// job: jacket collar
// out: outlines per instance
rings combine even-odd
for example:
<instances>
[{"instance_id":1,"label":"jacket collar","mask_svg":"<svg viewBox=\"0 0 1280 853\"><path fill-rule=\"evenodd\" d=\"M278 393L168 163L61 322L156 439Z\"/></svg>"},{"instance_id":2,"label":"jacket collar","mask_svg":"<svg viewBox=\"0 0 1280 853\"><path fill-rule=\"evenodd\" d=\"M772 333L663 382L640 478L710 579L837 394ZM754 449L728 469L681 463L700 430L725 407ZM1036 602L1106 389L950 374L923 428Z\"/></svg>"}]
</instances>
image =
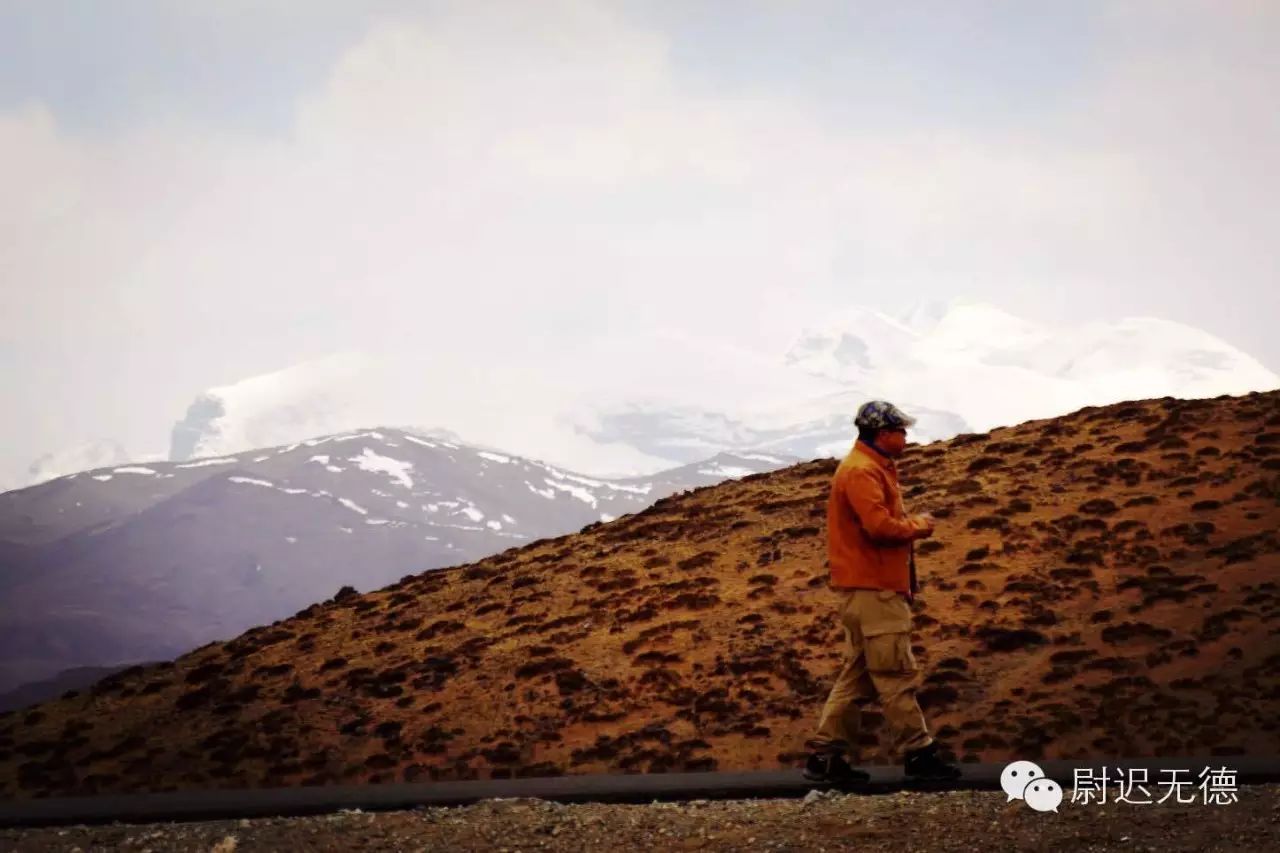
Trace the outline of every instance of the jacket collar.
<instances>
[{"instance_id":1,"label":"jacket collar","mask_svg":"<svg viewBox=\"0 0 1280 853\"><path fill-rule=\"evenodd\" d=\"M868 457L881 467L891 472L896 473L896 466L893 460L887 456L872 444L859 439L855 439L855 450L861 448L864 455Z\"/></svg>"}]
</instances>

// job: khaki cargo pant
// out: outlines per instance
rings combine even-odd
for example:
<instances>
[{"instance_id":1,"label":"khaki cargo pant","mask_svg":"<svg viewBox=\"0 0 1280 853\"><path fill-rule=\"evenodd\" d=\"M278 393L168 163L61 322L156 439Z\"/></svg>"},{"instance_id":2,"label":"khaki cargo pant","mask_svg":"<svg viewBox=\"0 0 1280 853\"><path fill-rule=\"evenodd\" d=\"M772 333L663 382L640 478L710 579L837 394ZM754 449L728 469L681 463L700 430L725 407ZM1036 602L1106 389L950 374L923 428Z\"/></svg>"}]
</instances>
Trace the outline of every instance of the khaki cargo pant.
<instances>
[{"instance_id":1,"label":"khaki cargo pant","mask_svg":"<svg viewBox=\"0 0 1280 853\"><path fill-rule=\"evenodd\" d=\"M916 697L922 675L911 650L911 611L905 596L891 590L841 590L838 617L846 637L848 658L839 673L822 710L817 733L806 745L811 750L847 752L856 758L859 750L858 739L861 727L861 704L878 697L891 737L894 754L927 746L932 740Z\"/></svg>"}]
</instances>

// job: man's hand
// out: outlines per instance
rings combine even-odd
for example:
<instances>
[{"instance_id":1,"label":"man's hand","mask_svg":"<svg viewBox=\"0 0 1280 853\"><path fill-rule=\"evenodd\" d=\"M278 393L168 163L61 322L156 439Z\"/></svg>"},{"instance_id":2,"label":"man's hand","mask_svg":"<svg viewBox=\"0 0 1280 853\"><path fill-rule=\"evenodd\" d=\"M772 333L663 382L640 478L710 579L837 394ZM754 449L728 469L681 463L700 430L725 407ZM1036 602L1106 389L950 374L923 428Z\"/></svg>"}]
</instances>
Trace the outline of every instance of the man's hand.
<instances>
[{"instance_id":1,"label":"man's hand","mask_svg":"<svg viewBox=\"0 0 1280 853\"><path fill-rule=\"evenodd\" d=\"M924 513L914 517L912 522L920 528L915 538L922 539L926 539L931 537L934 531L934 519L932 515L928 513Z\"/></svg>"}]
</instances>

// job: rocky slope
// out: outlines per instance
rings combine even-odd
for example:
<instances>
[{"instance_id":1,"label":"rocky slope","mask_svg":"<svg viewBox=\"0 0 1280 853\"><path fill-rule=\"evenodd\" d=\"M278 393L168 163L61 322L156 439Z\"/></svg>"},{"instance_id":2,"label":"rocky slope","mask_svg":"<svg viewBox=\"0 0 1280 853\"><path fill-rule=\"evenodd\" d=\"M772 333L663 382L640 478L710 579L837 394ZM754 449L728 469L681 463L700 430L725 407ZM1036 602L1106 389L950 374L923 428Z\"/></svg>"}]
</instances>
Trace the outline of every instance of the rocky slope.
<instances>
[{"instance_id":1,"label":"rocky slope","mask_svg":"<svg viewBox=\"0 0 1280 853\"><path fill-rule=\"evenodd\" d=\"M350 591L285 619L159 665L119 673L89 689L19 714L0 715L0 797L117 791L474 778L566 773L758 768L796 761L842 654L826 585L824 511L835 460L822 459L666 498L643 511L446 570L416 574L364 596ZM1280 753L1280 392L1198 400L1150 399L1101 407L910 448L900 463L908 506L940 518L935 537L917 549L925 590L917 606L915 650L927 673L921 699L937 731L962 757L993 761L1035 757ZM870 713L863 759L881 760L879 715Z\"/></svg>"}]
</instances>

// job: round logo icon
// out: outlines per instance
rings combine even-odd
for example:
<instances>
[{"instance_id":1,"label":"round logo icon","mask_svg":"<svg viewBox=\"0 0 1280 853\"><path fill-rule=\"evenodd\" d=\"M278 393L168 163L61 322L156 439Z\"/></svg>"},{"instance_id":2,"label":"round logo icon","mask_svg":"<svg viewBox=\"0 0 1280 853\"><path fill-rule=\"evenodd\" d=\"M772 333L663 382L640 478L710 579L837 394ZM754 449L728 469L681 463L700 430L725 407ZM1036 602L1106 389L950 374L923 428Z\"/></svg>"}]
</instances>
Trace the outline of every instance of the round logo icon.
<instances>
[{"instance_id":1,"label":"round logo icon","mask_svg":"<svg viewBox=\"0 0 1280 853\"><path fill-rule=\"evenodd\" d=\"M1029 761L1014 761L1006 766L1002 771L1000 779L1002 788L1008 796L1007 802L1016 799L1022 799L1028 782L1046 777L1043 771L1036 763Z\"/></svg>"},{"instance_id":2,"label":"round logo icon","mask_svg":"<svg viewBox=\"0 0 1280 853\"><path fill-rule=\"evenodd\" d=\"M1023 798L1027 804L1038 812L1057 811L1064 796L1061 787L1054 779L1040 778L1028 782L1023 792Z\"/></svg>"}]
</instances>

